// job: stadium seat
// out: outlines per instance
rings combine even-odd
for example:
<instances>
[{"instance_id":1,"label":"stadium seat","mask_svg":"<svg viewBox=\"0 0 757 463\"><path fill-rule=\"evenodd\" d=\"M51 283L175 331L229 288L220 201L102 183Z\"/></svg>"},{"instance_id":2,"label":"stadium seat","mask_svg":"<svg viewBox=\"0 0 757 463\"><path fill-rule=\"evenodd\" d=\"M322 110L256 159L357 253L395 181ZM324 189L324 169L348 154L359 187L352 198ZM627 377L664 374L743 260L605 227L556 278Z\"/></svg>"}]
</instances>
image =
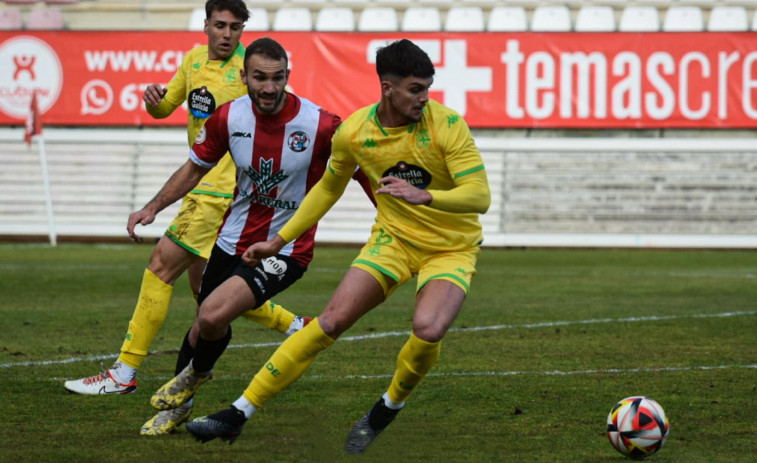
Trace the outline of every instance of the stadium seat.
<instances>
[{"instance_id":1,"label":"stadium seat","mask_svg":"<svg viewBox=\"0 0 757 463\"><path fill-rule=\"evenodd\" d=\"M487 31L526 31L528 28L528 23L526 11L523 7L515 6L513 7L494 7L491 11L487 23Z\"/></svg>"},{"instance_id":2,"label":"stadium seat","mask_svg":"<svg viewBox=\"0 0 757 463\"><path fill-rule=\"evenodd\" d=\"M707 25L707 30L712 31L747 31L749 26L746 8L739 6L728 6L718 5L711 9Z\"/></svg>"},{"instance_id":3,"label":"stadium seat","mask_svg":"<svg viewBox=\"0 0 757 463\"><path fill-rule=\"evenodd\" d=\"M311 10L307 7L282 7L275 12L272 29L276 31L309 31L313 29Z\"/></svg>"},{"instance_id":4,"label":"stadium seat","mask_svg":"<svg viewBox=\"0 0 757 463\"><path fill-rule=\"evenodd\" d=\"M475 6L469 7L452 7L447 12L444 29L448 31L484 31L485 27L485 23L483 10L479 7Z\"/></svg>"},{"instance_id":5,"label":"stadium seat","mask_svg":"<svg viewBox=\"0 0 757 463\"><path fill-rule=\"evenodd\" d=\"M657 8L653 6L628 6L623 9L618 28L619 31L628 32L655 32L660 30L660 21Z\"/></svg>"},{"instance_id":6,"label":"stadium seat","mask_svg":"<svg viewBox=\"0 0 757 463\"><path fill-rule=\"evenodd\" d=\"M671 6L666 12L662 30L668 32L699 31L704 31L704 23L702 11L698 6Z\"/></svg>"},{"instance_id":7,"label":"stadium seat","mask_svg":"<svg viewBox=\"0 0 757 463\"><path fill-rule=\"evenodd\" d=\"M270 26L269 22L268 11L264 8L248 8L250 14L250 18L245 24L245 31L268 31Z\"/></svg>"},{"instance_id":8,"label":"stadium seat","mask_svg":"<svg viewBox=\"0 0 757 463\"><path fill-rule=\"evenodd\" d=\"M328 7L320 10L317 16L315 27L315 31L355 31L355 17L351 8L343 7Z\"/></svg>"},{"instance_id":9,"label":"stadium seat","mask_svg":"<svg viewBox=\"0 0 757 463\"><path fill-rule=\"evenodd\" d=\"M399 23L396 10L390 7L366 7L361 12L358 22L358 31L399 31Z\"/></svg>"},{"instance_id":10,"label":"stadium seat","mask_svg":"<svg viewBox=\"0 0 757 463\"><path fill-rule=\"evenodd\" d=\"M14 7L6 7L0 10L0 30L21 30L23 27L23 19L21 13L19 9Z\"/></svg>"},{"instance_id":11,"label":"stadium seat","mask_svg":"<svg viewBox=\"0 0 757 463\"><path fill-rule=\"evenodd\" d=\"M548 32L562 32L571 30L571 19L569 7L562 5L550 5L548 6L537 6L534 10L531 25L531 31Z\"/></svg>"},{"instance_id":12,"label":"stadium seat","mask_svg":"<svg viewBox=\"0 0 757 463\"><path fill-rule=\"evenodd\" d=\"M57 8L47 8L41 9L37 8L30 11L26 26L29 30L59 30L64 28L64 23L63 14L61 10Z\"/></svg>"},{"instance_id":13,"label":"stadium seat","mask_svg":"<svg viewBox=\"0 0 757 463\"><path fill-rule=\"evenodd\" d=\"M7 5L32 5L36 4L39 0L6 0L3 2Z\"/></svg>"},{"instance_id":14,"label":"stadium seat","mask_svg":"<svg viewBox=\"0 0 757 463\"><path fill-rule=\"evenodd\" d=\"M203 31L205 23L206 16L206 12L204 8L194 8L190 14L190 18L188 24L188 30L193 31Z\"/></svg>"},{"instance_id":15,"label":"stadium seat","mask_svg":"<svg viewBox=\"0 0 757 463\"><path fill-rule=\"evenodd\" d=\"M78 3L82 0L44 0L44 4L48 5L58 6L73 5Z\"/></svg>"},{"instance_id":16,"label":"stadium seat","mask_svg":"<svg viewBox=\"0 0 757 463\"><path fill-rule=\"evenodd\" d=\"M401 30L406 31L441 31L441 15L439 9L435 7L410 7L405 10L401 25Z\"/></svg>"},{"instance_id":17,"label":"stadium seat","mask_svg":"<svg viewBox=\"0 0 757 463\"><path fill-rule=\"evenodd\" d=\"M580 8L576 17L575 30L582 32L610 32L616 30L615 13L613 8L609 6L587 5Z\"/></svg>"}]
</instances>

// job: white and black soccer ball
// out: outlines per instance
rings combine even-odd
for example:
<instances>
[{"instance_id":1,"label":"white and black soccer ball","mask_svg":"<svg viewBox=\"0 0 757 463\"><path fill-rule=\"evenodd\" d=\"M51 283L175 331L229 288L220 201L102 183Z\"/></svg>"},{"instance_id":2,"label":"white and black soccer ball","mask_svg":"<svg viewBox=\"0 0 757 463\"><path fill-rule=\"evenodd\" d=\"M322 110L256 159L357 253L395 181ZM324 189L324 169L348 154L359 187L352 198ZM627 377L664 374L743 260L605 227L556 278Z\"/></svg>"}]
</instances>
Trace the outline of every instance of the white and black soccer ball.
<instances>
[{"instance_id":1,"label":"white and black soccer ball","mask_svg":"<svg viewBox=\"0 0 757 463\"><path fill-rule=\"evenodd\" d=\"M669 434L670 427L668 419L662 407L653 399L642 396L631 396L623 399L616 404L609 413L607 420L607 435L613 447L621 453L633 459L642 459L655 453L663 446Z\"/></svg>"}]
</instances>

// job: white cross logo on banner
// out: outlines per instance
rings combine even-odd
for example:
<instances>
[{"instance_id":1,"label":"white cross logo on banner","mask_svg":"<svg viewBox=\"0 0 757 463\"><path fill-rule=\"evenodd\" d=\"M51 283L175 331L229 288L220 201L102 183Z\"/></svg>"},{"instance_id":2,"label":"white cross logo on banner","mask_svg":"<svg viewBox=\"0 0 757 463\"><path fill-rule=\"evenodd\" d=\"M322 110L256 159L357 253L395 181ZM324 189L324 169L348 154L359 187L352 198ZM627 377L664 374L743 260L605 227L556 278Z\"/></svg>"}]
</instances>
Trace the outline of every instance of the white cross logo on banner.
<instances>
[{"instance_id":1,"label":"white cross logo on banner","mask_svg":"<svg viewBox=\"0 0 757 463\"><path fill-rule=\"evenodd\" d=\"M436 91L441 91L445 94L442 103L450 107L465 116L467 108L467 93L473 91L491 92L492 88L492 67L467 67L467 44L465 40L444 40L444 66L439 66L442 60L442 40L417 40L413 42L426 52L436 67L436 72L431 90ZM377 49L391 43L393 39L387 40L374 40L369 43L367 49L367 58L369 63L375 63L375 55Z\"/></svg>"}]
</instances>

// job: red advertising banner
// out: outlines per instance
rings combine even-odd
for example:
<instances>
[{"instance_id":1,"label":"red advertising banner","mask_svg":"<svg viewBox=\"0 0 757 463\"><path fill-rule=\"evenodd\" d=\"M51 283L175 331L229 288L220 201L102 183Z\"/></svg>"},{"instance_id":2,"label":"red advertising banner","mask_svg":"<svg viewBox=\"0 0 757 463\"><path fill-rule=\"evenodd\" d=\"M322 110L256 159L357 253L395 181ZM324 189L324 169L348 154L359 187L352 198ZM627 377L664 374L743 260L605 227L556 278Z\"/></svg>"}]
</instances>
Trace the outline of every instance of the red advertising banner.
<instances>
[{"instance_id":1,"label":"red advertising banner","mask_svg":"<svg viewBox=\"0 0 757 463\"><path fill-rule=\"evenodd\" d=\"M290 54L291 90L344 117L360 107L379 100L379 87L373 64L376 49L391 40L406 37L420 45L437 65L432 97L458 110L473 128L757 128L757 33L341 33L271 32ZM168 83L186 51L207 41L203 33L150 31L122 32L21 32L0 32L0 125L22 125L27 116L32 93L36 91L46 125L107 126L185 125L186 113L178 111L168 119L154 120L145 112L141 98L144 87L151 83ZM254 40L259 34L244 33L243 44Z\"/></svg>"}]
</instances>

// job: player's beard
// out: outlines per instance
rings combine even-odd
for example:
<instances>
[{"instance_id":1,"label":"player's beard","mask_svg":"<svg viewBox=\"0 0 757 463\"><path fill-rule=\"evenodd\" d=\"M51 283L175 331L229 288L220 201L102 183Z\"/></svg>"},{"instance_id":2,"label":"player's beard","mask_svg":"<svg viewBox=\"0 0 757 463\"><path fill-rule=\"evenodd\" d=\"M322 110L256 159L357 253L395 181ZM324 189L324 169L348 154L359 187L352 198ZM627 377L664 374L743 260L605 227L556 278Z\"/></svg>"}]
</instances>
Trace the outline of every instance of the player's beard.
<instances>
[{"instance_id":1,"label":"player's beard","mask_svg":"<svg viewBox=\"0 0 757 463\"><path fill-rule=\"evenodd\" d=\"M266 114L271 114L275 112L280 109L280 105L283 99L285 94L285 90L283 90L277 94L275 98L273 107L270 109L264 108L260 105L258 95L251 91L247 91L253 103L259 112ZM270 94L266 94L267 97Z\"/></svg>"}]
</instances>

